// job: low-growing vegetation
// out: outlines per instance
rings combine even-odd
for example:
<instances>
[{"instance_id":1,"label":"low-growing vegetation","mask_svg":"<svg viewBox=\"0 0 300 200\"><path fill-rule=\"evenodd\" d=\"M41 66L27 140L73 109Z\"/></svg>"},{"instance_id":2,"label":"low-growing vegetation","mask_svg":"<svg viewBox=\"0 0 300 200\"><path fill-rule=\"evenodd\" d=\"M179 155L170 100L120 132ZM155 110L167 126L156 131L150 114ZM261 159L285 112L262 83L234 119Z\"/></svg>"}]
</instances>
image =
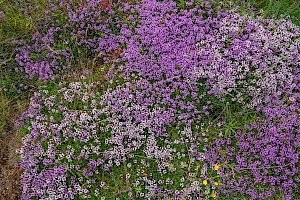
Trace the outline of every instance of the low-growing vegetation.
<instances>
[{"instance_id":1,"label":"low-growing vegetation","mask_svg":"<svg viewBox=\"0 0 300 200\"><path fill-rule=\"evenodd\" d=\"M14 139L21 145L16 151L19 157L16 167L21 174L21 199L209 199L298 199L300 183L299 160L300 150L299 119L300 87L300 44L299 9L294 8L299 3L291 1L273 2L210 1L193 0L187 1L161 1L157 0L123 1L94 0L86 1L45 1L21 1L14 5L7 2L0 15L2 26L0 35L9 53L2 48L0 54L10 55L1 66L7 66L1 75L1 110L0 130L9 130L18 134ZM24 33L10 33L14 30L24 31Z\"/></svg>"}]
</instances>

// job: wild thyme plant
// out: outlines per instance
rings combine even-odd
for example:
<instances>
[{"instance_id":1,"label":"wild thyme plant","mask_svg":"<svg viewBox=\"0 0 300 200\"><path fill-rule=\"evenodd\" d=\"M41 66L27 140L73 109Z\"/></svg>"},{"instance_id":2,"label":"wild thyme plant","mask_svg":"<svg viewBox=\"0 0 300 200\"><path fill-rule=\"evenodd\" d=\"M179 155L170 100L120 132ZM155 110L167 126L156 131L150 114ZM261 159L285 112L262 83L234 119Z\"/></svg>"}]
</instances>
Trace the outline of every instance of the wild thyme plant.
<instances>
[{"instance_id":1,"label":"wild thyme plant","mask_svg":"<svg viewBox=\"0 0 300 200\"><path fill-rule=\"evenodd\" d=\"M300 28L286 19L276 20L238 14L236 8L230 9L221 2L218 7L207 1L202 4L193 1L187 2L182 9L173 1L143 0L136 4L119 2L118 12L126 13L126 20L117 22L118 32L113 32L106 22L98 26L90 25L93 34L79 25L93 23L93 17L101 19L102 15L93 5L101 5L109 23L110 18L106 14L114 13L113 5L100 1L81 2L75 7L59 2L56 6L66 6L68 17L60 13L73 30L83 29L78 36L74 46L86 45L89 51L104 54L118 46L113 62L106 62L110 68L103 81L110 83L88 81L83 75L81 81L55 83L52 89L45 89L35 93L28 109L17 123L23 136L23 146L20 150L23 188L23 199L81 199L177 199L242 198L259 199L274 198L291 199L299 197L299 114ZM57 60L54 49L44 63L23 61L32 46L21 50L23 56L17 58L27 72L44 80L51 79ZM49 44L58 47L54 35L62 29L53 23L46 38ZM78 17L76 13L82 10L87 14ZM85 40L81 34L95 38ZM100 29L105 33L104 37L98 35ZM69 54L64 49L58 53ZM40 39L33 47L39 47ZM49 45L41 45L49 50Z\"/></svg>"}]
</instances>

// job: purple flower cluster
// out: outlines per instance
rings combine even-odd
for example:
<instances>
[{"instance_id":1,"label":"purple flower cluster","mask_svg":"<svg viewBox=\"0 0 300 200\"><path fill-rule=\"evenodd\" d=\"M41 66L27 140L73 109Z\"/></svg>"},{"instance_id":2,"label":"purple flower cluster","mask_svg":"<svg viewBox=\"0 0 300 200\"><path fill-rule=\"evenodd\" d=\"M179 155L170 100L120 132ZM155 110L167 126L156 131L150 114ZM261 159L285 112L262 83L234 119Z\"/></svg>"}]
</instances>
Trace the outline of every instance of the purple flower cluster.
<instances>
[{"instance_id":1,"label":"purple flower cluster","mask_svg":"<svg viewBox=\"0 0 300 200\"><path fill-rule=\"evenodd\" d=\"M249 16L241 16L233 10L215 13L208 3L204 11L197 7L186 10L178 10L174 2L144 1L138 8L140 21L139 26L128 35L129 29L126 25L120 32L127 32L125 39L127 47L122 53L123 59L127 61L126 68L127 73L135 72L148 80L158 80L169 83L174 89L179 87L185 98L192 91L196 93L199 87L197 81L204 78L208 80L204 83L209 89L208 94L219 96L231 95L233 100L251 107L259 106L262 102L266 102L281 89L292 91L296 85L292 83L296 76L300 59L299 52L299 27L286 20L276 21L259 18L255 19ZM131 36L126 41L127 35ZM190 105L191 110L194 105Z\"/></svg>"},{"instance_id":2,"label":"purple flower cluster","mask_svg":"<svg viewBox=\"0 0 300 200\"><path fill-rule=\"evenodd\" d=\"M92 61L96 56L100 59L109 52L119 47L116 40L116 35L112 34L112 31L109 27L110 24L117 23L112 19L117 20L111 16L115 13L111 8L105 7L103 0L83 1L84 0L76 1L71 0L67 1L58 0L54 1L49 1L48 6L50 8L45 11L48 17L40 24L36 25L36 31L32 38L31 42L18 49L19 53L15 56L20 66L18 70L26 73L29 78L37 77L41 80L45 80L54 79L58 75L65 77L65 70L78 65L82 64L80 59L89 58L87 62Z\"/></svg>"},{"instance_id":3,"label":"purple flower cluster","mask_svg":"<svg viewBox=\"0 0 300 200\"><path fill-rule=\"evenodd\" d=\"M93 92L96 85L77 82L73 82L68 85L62 82L57 94L52 94L47 90L43 90L34 96L27 112L23 113L20 124L28 134L23 139L24 146L19 150L22 161L20 165L24 170L22 178L23 188L23 199L30 199L34 197L67 199L73 196L83 194L85 190L93 193L91 183L83 189L81 178L94 182L101 169L108 172L113 165L119 166L128 159L134 157L135 152L144 149L145 156L150 158L154 155L160 168L164 169L169 165L165 162L171 157L171 150L158 147L155 137L165 133L165 125L170 123L172 119L169 112L159 107L150 108L134 103L136 97L129 91L132 86L129 82L126 88L118 86L115 90L108 89L103 96ZM54 173L53 177L61 176L61 178L50 180L44 173ZM72 107L82 101L82 107ZM66 182L68 177L74 180ZM52 192L56 190L60 193ZM57 168L61 170L53 170Z\"/></svg>"},{"instance_id":4,"label":"purple flower cluster","mask_svg":"<svg viewBox=\"0 0 300 200\"><path fill-rule=\"evenodd\" d=\"M233 138L225 140L218 140L210 145L206 157L211 164L216 163L224 163L225 166L233 166L233 168L228 167L221 175L222 182L227 183L220 186L220 193L229 196L234 196L239 194L248 195L252 199L262 199L274 196L279 190L283 195L283 199L293 199L293 195L297 196L299 188L299 158L300 154L299 149L300 142L299 135L299 114L294 110L295 104L288 107L279 106L267 107L263 109L264 117L257 120L249 125L246 125L244 130L239 130Z\"/></svg>"},{"instance_id":5,"label":"purple flower cluster","mask_svg":"<svg viewBox=\"0 0 300 200\"><path fill-rule=\"evenodd\" d=\"M63 1L52 5L52 12L58 12L61 20L65 20L66 27L56 27L54 21L44 38L38 33L34 38L35 44L22 48L19 61L28 74L45 79L53 77L55 66L59 71L58 59L62 53L70 67L73 51L59 47L56 40L62 30L68 30L72 36L61 43L87 47L91 53L104 54L118 47L117 42L125 47L118 60L119 64L113 64L105 77L110 84L106 87L103 83L89 83L83 78L82 82L61 83L52 90L41 90L32 98L28 111L23 114L18 125L26 135L23 140L24 147L20 148L23 187L23 199L40 198L58 199L87 198L98 197L117 187L120 194L125 193L127 198L188 199L210 197L233 197L246 196L252 199L263 199L281 193L284 200L300 196L297 192L299 183L299 140L300 42L300 29L287 20L280 21L238 15L236 10L223 11L222 7L214 8L207 2L202 6L191 1L185 9L178 9L173 1L142 0L138 5L122 4L118 11L128 13L131 26L126 23L119 23L120 32L114 36L105 22L110 22L109 15L115 12L107 8L98 12L102 1L83 1L78 5L72 7L70 2ZM230 102L238 106L241 114L248 109L260 117L244 127L240 127L233 135L209 135L213 126L215 132L220 132L227 122L221 118L225 115L219 105L224 105L223 101ZM105 178L115 176L117 169L124 169L127 174L117 174L125 180L123 186L108 184ZM35 62L29 58L33 51L41 52L47 49L50 50L46 59ZM59 8L66 8L61 14Z\"/></svg>"}]
</instances>

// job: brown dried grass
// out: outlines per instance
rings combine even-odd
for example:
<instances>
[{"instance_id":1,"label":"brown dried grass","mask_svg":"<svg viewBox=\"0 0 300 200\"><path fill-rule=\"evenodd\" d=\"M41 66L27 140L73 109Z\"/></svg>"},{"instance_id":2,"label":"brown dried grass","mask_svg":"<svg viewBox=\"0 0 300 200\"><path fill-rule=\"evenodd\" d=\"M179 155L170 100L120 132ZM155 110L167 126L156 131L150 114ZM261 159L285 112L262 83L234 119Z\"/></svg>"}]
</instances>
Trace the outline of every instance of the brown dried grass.
<instances>
[{"instance_id":1,"label":"brown dried grass","mask_svg":"<svg viewBox=\"0 0 300 200\"><path fill-rule=\"evenodd\" d=\"M21 170L16 165L19 159L16 150L20 148L21 144L17 137L18 136L17 131L14 127L14 123L22 111L26 108L28 100L24 96L19 98L11 99L7 96L0 89L0 153L0 200L12 200L21 199ZM19 100L23 98L25 100Z\"/></svg>"}]
</instances>

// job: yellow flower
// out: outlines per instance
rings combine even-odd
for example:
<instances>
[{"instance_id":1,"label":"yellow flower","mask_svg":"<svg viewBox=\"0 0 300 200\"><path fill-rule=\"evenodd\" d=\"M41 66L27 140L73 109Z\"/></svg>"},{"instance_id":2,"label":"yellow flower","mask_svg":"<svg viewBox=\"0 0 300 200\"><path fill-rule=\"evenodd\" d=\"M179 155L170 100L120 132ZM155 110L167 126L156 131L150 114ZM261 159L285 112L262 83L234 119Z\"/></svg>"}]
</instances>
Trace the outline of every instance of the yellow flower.
<instances>
[{"instance_id":1,"label":"yellow flower","mask_svg":"<svg viewBox=\"0 0 300 200\"><path fill-rule=\"evenodd\" d=\"M217 187L219 184L218 182L214 182L214 183Z\"/></svg>"},{"instance_id":2,"label":"yellow flower","mask_svg":"<svg viewBox=\"0 0 300 200\"><path fill-rule=\"evenodd\" d=\"M215 166L214 164L214 170L218 171L217 170L221 167L220 166L216 164Z\"/></svg>"},{"instance_id":3,"label":"yellow flower","mask_svg":"<svg viewBox=\"0 0 300 200\"><path fill-rule=\"evenodd\" d=\"M211 197L215 198L216 197L216 193L212 193L211 196Z\"/></svg>"},{"instance_id":4,"label":"yellow flower","mask_svg":"<svg viewBox=\"0 0 300 200\"><path fill-rule=\"evenodd\" d=\"M203 185L207 185L208 184L207 180L203 180L202 184L203 182Z\"/></svg>"}]
</instances>

